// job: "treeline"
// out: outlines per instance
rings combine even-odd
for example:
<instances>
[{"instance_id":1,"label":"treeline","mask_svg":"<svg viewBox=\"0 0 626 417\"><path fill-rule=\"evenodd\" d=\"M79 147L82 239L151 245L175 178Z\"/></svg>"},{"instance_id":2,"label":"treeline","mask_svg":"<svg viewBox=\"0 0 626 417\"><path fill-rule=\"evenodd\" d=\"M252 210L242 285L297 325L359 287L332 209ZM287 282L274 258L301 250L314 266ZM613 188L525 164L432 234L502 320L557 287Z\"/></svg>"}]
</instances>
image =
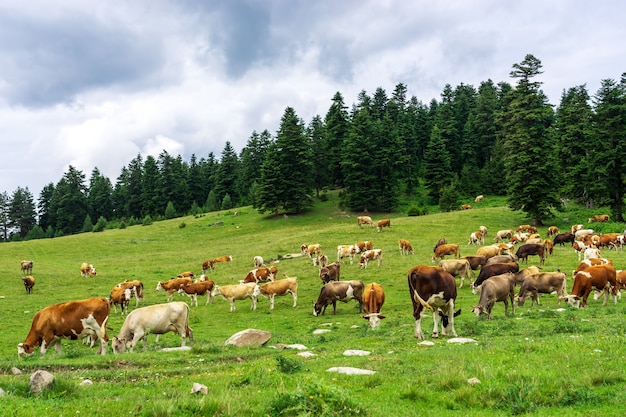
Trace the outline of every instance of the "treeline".
<instances>
[{"instance_id":1,"label":"treeline","mask_svg":"<svg viewBox=\"0 0 626 417\"><path fill-rule=\"evenodd\" d=\"M437 203L443 211L457 209L460 199L481 194L507 196L510 208L524 211L538 224L565 200L574 200L587 206L610 205L614 220L623 221L626 163L626 76L618 82L606 78L592 100L584 84L564 91L557 109L550 104L534 77L541 74L541 62L530 54L520 63L514 65L510 74L517 84L487 80L476 87L469 85L445 86L440 99L425 104L415 97L407 97L407 86L400 82L390 94L378 87L371 95L363 90L349 109L338 91L324 117L317 115L306 124L290 106L286 108L276 134L254 131L238 155L228 140L218 158L212 153L199 158L193 154L188 162L164 151L157 157L139 155L122 169L114 184L95 167L87 181L84 173L70 166L58 183L45 185L36 203L27 187L0 194L0 233L3 240L51 237L147 222L250 204L261 213L302 212L328 189L342 189L341 205L348 210L381 212L397 210L403 201L420 208Z\"/></svg>"}]
</instances>

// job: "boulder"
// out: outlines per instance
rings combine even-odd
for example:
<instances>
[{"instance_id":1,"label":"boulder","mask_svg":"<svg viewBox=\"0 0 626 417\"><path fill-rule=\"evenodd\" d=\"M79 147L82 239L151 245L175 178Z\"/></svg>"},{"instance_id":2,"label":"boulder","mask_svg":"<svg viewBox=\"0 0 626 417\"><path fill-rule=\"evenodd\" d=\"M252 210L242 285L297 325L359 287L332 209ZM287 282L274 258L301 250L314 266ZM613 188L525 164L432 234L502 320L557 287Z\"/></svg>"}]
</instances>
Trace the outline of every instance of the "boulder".
<instances>
[{"instance_id":1,"label":"boulder","mask_svg":"<svg viewBox=\"0 0 626 417\"><path fill-rule=\"evenodd\" d=\"M38 393L46 389L50 388L54 381L54 376L50 373L44 370L38 370L32 374L30 378L30 389L32 393Z\"/></svg>"},{"instance_id":2,"label":"boulder","mask_svg":"<svg viewBox=\"0 0 626 417\"><path fill-rule=\"evenodd\" d=\"M201 394L207 395L208 393L208 387L205 385L198 383L194 383L192 387L191 393L194 394L203 393Z\"/></svg>"},{"instance_id":3,"label":"boulder","mask_svg":"<svg viewBox=\"0 0 626 417\"><path fill-rule=\"evenodd\" d=\"M350 375L372 375L376 373L376 371L369 370L350 367L334 367L327 369L327 372L333 372Z\"/></svg>"},{"instance_id":4,"label":"boulder","mask_svg":"<svg viewBox=\"0 0 626 417\"><path fill-rule=\"evenodd\" d=\"M238 347L242 347L252 345L262 345L266 343L271 337L271 333L266 331L259 330L253 329L246 329L235 334L230 337L225 343L225 345L234 345Z\"/></svg>"}]
</instances>

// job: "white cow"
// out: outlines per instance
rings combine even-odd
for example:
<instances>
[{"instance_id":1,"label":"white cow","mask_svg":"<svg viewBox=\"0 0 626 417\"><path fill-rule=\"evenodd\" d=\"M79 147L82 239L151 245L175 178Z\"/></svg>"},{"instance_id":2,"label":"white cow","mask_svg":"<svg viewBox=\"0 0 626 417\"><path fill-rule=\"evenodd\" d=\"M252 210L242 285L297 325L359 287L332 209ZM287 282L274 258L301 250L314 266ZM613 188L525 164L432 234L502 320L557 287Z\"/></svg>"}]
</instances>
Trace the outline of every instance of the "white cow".
<instances>
[{"instance_id":1,"label":"white cow","mask_svg":"<svg viewBox=\"0 0 626 417\"><path fill-rule=\"evenodd\" d=\"M220 295L221 296L230 303L230 312L236 311L235 300L242 300L250 297L252 301L251 309L256 311L257 297L254 292L259 285L255 282L251 282L234 285L221 286L215 285L212 292L212 296Z\"/></svg>"}]
</instances>

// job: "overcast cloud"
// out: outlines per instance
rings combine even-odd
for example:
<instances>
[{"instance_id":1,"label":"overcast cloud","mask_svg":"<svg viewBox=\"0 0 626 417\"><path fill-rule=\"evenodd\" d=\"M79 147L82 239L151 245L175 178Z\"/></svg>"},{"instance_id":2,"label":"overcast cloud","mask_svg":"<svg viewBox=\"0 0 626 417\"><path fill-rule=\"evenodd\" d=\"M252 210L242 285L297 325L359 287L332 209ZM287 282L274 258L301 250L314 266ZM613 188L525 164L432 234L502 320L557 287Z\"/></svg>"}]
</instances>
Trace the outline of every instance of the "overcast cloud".
<instances>
[{"instance_id":1,"label":"overcast cloud","mask_svg":"<svg viewBox=\"0 0 626 417\"><path fill-rule=\"evenodd\" d=\"M485 80L515 82L508 77L512 67L530 53L542 61L544 73L539 78L551 103L558 106L562 91L585 83L591 95L595 95L603 79L619 80L625 70L626 3L604 0L592 2L577 0L529 1L474 0L470 1L342 0L273 0L167 1L153 0L92 2L77 0L11 2L0 0L0 141L3 157L0 166L0 191L12 192L18 187L28 187L36 199L44 185L58 182L71 164L89 177L95 166L114 183L124 166L139 154L157 156L163 149L174 155L205 157L212 152L219 158L227 140L239 152L254 130L276 132L285 108L290 105L307 124L317 114L324 116L336 91L340 91L349 107L362 89L371 94L380 86L390 94L398 83L407 84L408 94L426 103L439 97L445 85L471 84L476 87Z\"/></svg>"}]
</instances>

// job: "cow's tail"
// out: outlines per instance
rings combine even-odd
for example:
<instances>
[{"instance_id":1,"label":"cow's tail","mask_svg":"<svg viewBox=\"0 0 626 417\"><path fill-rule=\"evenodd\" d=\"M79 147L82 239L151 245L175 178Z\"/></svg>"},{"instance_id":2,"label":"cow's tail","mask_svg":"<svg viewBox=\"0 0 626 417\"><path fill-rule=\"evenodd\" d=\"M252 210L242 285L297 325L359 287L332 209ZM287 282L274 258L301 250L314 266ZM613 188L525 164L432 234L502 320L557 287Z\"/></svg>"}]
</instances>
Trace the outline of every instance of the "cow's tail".
<instances>
[{"instance_id":1,"label":"cow's tail","mask_svg":"<svg viewBox=\"0 0 626 417\"><path fill-rule=\"evenodd\" d=\"M109 316L110 315L107 315L100 326L100 330L102 337L102 339L108 342L108 337L106 324L108 320Z\"/></svg>"},{"instance_id":2,"label":"cow's tail","mask_svg":"<svg viewBox=\"0 0 626 417\"><path fill-rule=\"evenodd\" d=\"M436 311L435 310L426 300L422 299L417 291L417 290L413 289L415 299L425 308L426 308L432 312Z\"/></svg>"}]
</instances>

